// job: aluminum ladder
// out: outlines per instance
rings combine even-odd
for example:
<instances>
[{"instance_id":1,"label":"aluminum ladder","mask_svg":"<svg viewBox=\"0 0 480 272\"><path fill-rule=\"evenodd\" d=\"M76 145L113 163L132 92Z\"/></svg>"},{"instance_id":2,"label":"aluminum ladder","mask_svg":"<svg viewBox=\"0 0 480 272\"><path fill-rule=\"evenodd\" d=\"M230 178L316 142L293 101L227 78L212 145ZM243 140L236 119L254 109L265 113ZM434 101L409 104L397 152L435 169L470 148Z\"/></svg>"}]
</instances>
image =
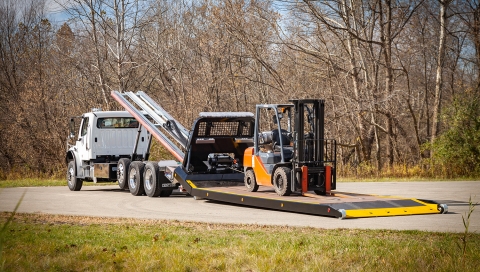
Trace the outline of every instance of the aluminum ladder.
<instances>
[{"instance_id":1,"label":"aluminum ladder","mask_svg":"<svg viewBox=\"0 0 480 272\"><path fill-rule=\"evenodd\" d=\"M189 136L189 131L178 122L162 107L158 104L145 93L142 90L135 93L131 92L127 92L121 93L117 91L112 91L111 96L118 102L144 127L178 160L182 161L185 156L184 151L186 148ZM176 141L176 145L166 134Z\"/></svg>"}]
</instances>

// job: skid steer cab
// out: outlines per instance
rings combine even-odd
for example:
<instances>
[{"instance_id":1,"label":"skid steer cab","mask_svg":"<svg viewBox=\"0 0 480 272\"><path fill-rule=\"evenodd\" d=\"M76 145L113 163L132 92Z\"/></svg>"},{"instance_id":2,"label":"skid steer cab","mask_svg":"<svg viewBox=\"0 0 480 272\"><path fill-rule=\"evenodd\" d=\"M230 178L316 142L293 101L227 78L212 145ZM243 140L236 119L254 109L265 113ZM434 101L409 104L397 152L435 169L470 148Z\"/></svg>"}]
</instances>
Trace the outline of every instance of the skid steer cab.
<instances>
[{"instance_id":1,"label":"skid steer cab","mask_svg":"<svg viewBox=\"0 0 480 272\"><path fill-rule=\"evenodd\" d=\"M326 195L336 188L336 144L335 140L324 139L324 100L310 99L289 100L293 104L262 104L256 106L256 112L254 142L254 146L245 150L244 159L244 182L248 191L254 192L258 190L260 186L273 186L277 194L281 196L289 195L293 192L303 194L312 191L319 195Z\"/></svg>"},{"instance_id":2,"label":"skid steer cab","mask_svg":"<svg viewBox=\"0 0 480 272\"><path fill-rule=\"evenodd\" d=\"M97 183L102 182L118 182L121 189L129 189L139 194L145 194L144 183L140 189L139 180L143 181L143 176L144 172L151 176L146 179L159 176L159 171L171 165L178 165L174 160L165 165L160 166L153 162L144 163L148 158L152 137L131 114L126 111L111 111L91 110L93 111L70 119L70 130L67 142L67 150L65 159L67 166L67 183L70 190L79 191L82 187L84 181ZM169 186L163 186L164 191L154 187L158 184L150 184L150 189L154 190L153 194L169 195L175 186L170 182L164 181ZM78 134L74 133L78 126Z\"/></svg>"}]
</instances>

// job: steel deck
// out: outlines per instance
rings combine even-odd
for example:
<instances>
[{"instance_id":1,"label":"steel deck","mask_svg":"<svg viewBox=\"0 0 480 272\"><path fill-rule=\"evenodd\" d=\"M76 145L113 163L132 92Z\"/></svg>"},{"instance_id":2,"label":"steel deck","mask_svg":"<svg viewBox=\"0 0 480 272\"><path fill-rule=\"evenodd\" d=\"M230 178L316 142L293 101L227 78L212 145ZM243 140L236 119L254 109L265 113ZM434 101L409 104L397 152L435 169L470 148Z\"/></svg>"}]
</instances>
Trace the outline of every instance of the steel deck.
<instances>
[{"instance_id":1,"label":"steel deck","mask_svg":"<svg viewBox=\"0 0 480 272\"><path fill-rule=\"evenodd\" d=\"M361 194L342 192L334 192L333 194L323 196L308 192L302 195L293 193L289 196L278 196L272 187L260 187L257 192L249 192L245 187L243 182L237 181L196 181L189 179L189 177L180 167L175 170L175 177L190 194L197 198L231 203L240 205L284 211L341 218L354 218L375 217L409 215L422 214L432 214L445 213L449 210L446 205L437 203L433 201L399 197L395 196L385 196Z\"/></svg>"}]
</instances>

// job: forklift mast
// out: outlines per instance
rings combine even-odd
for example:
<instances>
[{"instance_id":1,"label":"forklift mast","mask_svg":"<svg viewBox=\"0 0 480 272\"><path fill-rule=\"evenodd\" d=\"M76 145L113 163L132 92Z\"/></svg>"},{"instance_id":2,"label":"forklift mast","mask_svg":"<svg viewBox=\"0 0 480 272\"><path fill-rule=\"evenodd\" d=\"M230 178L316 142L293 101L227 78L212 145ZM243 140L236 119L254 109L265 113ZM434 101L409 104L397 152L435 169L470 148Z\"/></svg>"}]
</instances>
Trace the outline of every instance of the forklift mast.
<instances>
[{"instance_id":1,"label":"forklift mast","mask_svg":"<svg viewBox=\"0 0 480 272\"><path fill-rule=\"evenodd\" d=\"M335 173L336 163L336 144L334 140L325 139L325 111L325 101L317 99L296 99L290 100L294 105L294 154L296 154L292 160L292 191L295 191L300 184L302 193L309 191L313 191L317 194L323 195L327 194L336 189L336 177Z\"/></svg>"},{"instance_id":2,"label":"forklift mast","mask_svg":"<svg viewBox=\"0 0 480 272\"><path fill-rule=\"evenodd\" d=\"M323 166L324 148L324 100L289 100L294 103L295 111L295 116L294 114L295 124L295 142L294 149L297 155L294 161L296 167L307 166L315 166L313 167ZM307 125L311 126L308 128L304 127Z\"/></svg>"}]
</instances>

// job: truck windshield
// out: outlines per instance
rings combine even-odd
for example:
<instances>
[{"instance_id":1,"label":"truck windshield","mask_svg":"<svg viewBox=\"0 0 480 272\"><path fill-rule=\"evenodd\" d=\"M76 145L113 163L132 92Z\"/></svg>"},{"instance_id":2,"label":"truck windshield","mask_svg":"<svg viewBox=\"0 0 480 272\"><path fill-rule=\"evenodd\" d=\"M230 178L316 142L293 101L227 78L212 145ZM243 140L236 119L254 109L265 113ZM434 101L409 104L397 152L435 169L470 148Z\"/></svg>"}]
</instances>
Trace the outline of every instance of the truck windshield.
<instances>
[{"instance_id":1,"label":"truck windshield","mask_svg":"<svg viewBox=\"0 0 480 272\"><path fill-rule=\"evenodd\" d=\"M131 117L111 117L107 118L99 118L97 122L97 127L102 129L103 128L109 128L107 129L114 128L138 128L139 123L138 122L135 118Z\"/></svg>"}]
</instances>

